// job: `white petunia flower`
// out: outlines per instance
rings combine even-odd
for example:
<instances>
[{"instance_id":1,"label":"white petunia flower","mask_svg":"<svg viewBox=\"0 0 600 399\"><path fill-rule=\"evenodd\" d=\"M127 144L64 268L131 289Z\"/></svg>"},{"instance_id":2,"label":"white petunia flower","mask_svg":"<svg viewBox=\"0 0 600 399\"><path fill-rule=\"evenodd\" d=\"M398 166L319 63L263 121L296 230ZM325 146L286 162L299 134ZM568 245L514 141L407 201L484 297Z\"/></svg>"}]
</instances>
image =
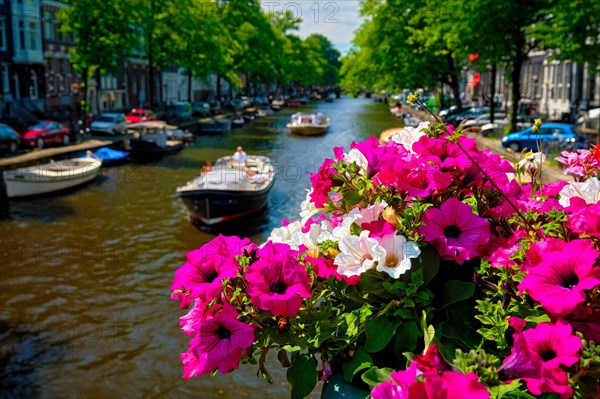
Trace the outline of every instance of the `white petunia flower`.
<instances>
[{"instance_id":1,"label":"white petunia flower","mask_svg":"<svg viewBox=\"0 0 600 399\"><path fill-rule=\"evenodd\" d=\"M408 151L413 152L412 149L413 144L417 142L422 137L427 134L423 131L429 128L430 122L421 122L416 128L408 126L403 129L399 132L392 136L391 140L405 147Z\"/></svg>"},{"instance_id":2,"label":"white petunia flower","mask_svg":"<svg viewBox=\"0 0 600 399\"><path fill-rule=\"evenodd\" d=\"M374 221L379 220L382 212L388 205L385 201L377 202L367 207L360 210L361 217L359 220L359 225L362 225L364 223L370 223Z\"/></svg>"},{"instance_id":3,"label":"white petunia flower","mask_svg":"<svg viewBox=\"0 0 600 399\"><path fill-rule=\"evenodd\" d=\"M344 154L344 159L349 165L356 161L357 166L359 166L361 175L365 175L368 167L368 161L364 155L359 149L353 148L346 154Z\"/></svg>"},{"instance_id":4,"label":"white petunia flower","mask_svg":"<svg viewBox=\"0 0 600 399\"><path fill-rule=\"evenodd\" d=\"M310 196L313 190L308 191L305 199L301 204L301 210L300 215L303 226L309 219L323 210L322 208L316 208L313 202L311 201Z\"/></svg>"},{"instance_id":5,"label":"white petunia flower","mask_svg":"<svg viewBox=\"0 0 600 399\"><path fill-rule=\"evenodd\" d=\"M531 153L523 158L523 159L519 161L518 165L524 169L528 174L532 176L536 175L539 171L543 163L546 159L546 155L541 152Z\"/></svg>"},{"instance_id":6,"label":"white petunia flower","mask_svg":"<svg viewBox=\"0 0 600 399\"><path fill-rule=\"evenodd\" d=\"M408 242L404 236L392 234L390 234L378 239L378 242L385 251L385 256L378 263L376 270L382 272L384 272L396 279L406 272L411 268L411 258L417 258L421 252L416 243L412 242Z\"/></svg>"},{"instance_id":7,"label":"white petunia flower","mask_svg":"<svg viewBox=\"0 0 600 399\"><path fill-rule=\"evenodd\" d=\"M385 250L381 247L376 239L369 237L370 232L366 230L361 232L360 236L351 235L342 239L339 243L339 248L340 252L335 258L334 263L337 267L337 272L342 275L349 277L359 275L374 267L376 263L385 257Z\"/></svg>"},{"instance_id":8,"label":"white petunia flower","mask_svg":"<svg viewBox=\"0 0 600 399\"><path fill-rule=\"evenodd\" d=\"M582 182L569 182L569 184L563 187L559 194L560 196L559 202L561 205L566 207L570 205L570 198L577 197L584 199L587 204L596 204L600 199L600 180L594 177Z\"/></svg>"}]
</instances>

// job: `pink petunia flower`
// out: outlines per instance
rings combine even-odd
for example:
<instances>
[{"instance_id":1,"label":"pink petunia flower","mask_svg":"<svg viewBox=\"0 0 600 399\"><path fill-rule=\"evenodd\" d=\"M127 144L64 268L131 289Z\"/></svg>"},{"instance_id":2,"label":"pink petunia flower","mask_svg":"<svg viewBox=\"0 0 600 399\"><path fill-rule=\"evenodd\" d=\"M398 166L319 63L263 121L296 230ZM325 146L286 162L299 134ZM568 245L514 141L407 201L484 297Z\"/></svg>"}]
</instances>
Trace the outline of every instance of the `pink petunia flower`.
<instances>
[{"instance_id":1,"label":"pink petunia flower","mask_svg":"<svg viewBox=\"0 0 600 399\"><path fill-rule=\"evenodd\" d=\"M360 280L360 275L354 276L345 276L337 272L337 266L335 265L333 260L319 257L320 258L315 258L307 255L305 258L313 267L317 276L326 279L333 276L336 280L340 281L344 280L348 285L356 285Z\"/></svg>"},{"instance_id":2,"label":"pink petunia flower","mask_svg":"<svg viewBox=\"0 0 600 399\"><path fill-rule=\"evenodd\" d=\"M500 379L507 382L515 379L526 378L541 378L543 359L538 353L529 346L523 332L526 323L523 319L515 317L509 317L509 324L515 331L513 334L513 344L510 355L505 358L501 366L498 370L498 374Z\"/></svg>"},{"instance_id":3,"label":"pink petunia flower","mask_svg":"<svg viewBox=\"0 0 600 399\"><path fill-rule=\"evenodd\" d=\"M593 308L579 304L570 315L569 314L565 320L570 323L574 330L583 334L584 338L589 341L600 342L600 309L596 308Z\"/></svg>"},{"instance_id":4,"label":"pink petunia flower","mask_svg":"<svg viewBox=\"0 0 600 399\"><path fill-rule=\"evenodd\" d=\"M351 147L359 150L363 154L367 161L367 177L372 178L378 173L383 170L389 169L398 157L399 153L407 152L405 148L391 141L386 145L380 146L377 137L371 136L368 140L357 143L352 143Z\"/></svg>"},{"instance_id":5,"label":"pink petunia flower","mask_svg":"<svg viewBox=\"0 0 600 399\"><path fill-rule=\"evenodd\" d=\"M571 397L573 393L573 389L569 386L567 374L560 366L565 366L569 367L578 362L580 357L579 352L582 347L581 340L576 336L572 334L571 326L562 320L559 320L555 323L540 323L534 328L523 331L523 335L530 349L538 353L543 360L541 378L531 378L527 377L523 378L526 382L528 388L533 394L538 395L542 393L556 393L560 394L561 399L566 399Z\"/></svg>"},{"instance_id":6,"label":"pink petunia flower","mask_svg":"<svg viewBox=\"0 0 600 399\"><path fill-rule=\"evenodd\" d=\"M247 268L245 277L248 283L247 291L252 303L260 309L270 311L274 316L292 317L297 313L302 304L302 298L311 298L310 279L305 268L297 261L298 251L293 250L286 244L274 243L269 241L260 249L258 254L259 260L254 263Z\"/></svg>"},{"instance_id":7,"label":"pink petunia flower","mask_svg":"<svg viewBox=\"0 0 600 399\"><path fill-rule=\"evenodd\" d=\"M478 377L473 373L464 374L452 371L444 371L439 373L434 369L427 371L422 370L415 360L407 370L392 372L390 376L391 380L377 386L371 392L371 398L376 399L459 399L465 398L474 399L489 399L490 395L485 386L478 381Z\"/></svg>"},{"instance_id":8,"label":"pink petunia flower","mask_svg":"<svg viewBox=\"0 0 600 399\"><path fill-rule=\"evenodd\" d=\"M586 297L584 290L590 290L600 283L600 268L593 267L599 254L591 241L584 239L578 239L564 244L559 250L547 250L540 254L542 261L530 270L518 287L521 292L526 291L532 298L541 303L548 312L558 315L565 316L574 310L577 305L585 301Z\"/></svg>"},{"instance_id":9,"label":"pink petunia flower","mask_svg":"<svg viewBox=\"0 0 600 399\"><path fill-rule=\"evenodd\" d=\"M418 231L424 236L424 240L435 245L442 259L456 260L460 264L467 260L477 257L479 247L487 244L491 237L489 224L487 220L474 214L470 206L454 198L450 198L441 205L440 209L434 208L428 209L423 216L423 224Z\"/></svg>"},{"instance_id":10,"label":"pink petunia flower","mask_svg":"<svg viewBox=\"0 0 600 399\"><path fill-rule=\"evenodd\" d=\"M237 311L230 304L225 303L221 309L214 315L209 312L196 324L196 335L190 342L190 350L182 354L181 358L184 365L184 378L188 379L197 375L210 373L217 369L222 373L227 373L237 368L246 349L251 346L254 341L254 329L250 326L237 320Z\"/></svg>"},{"instance_id":11,"label":"pink petunia flower","mask_svg":"<svg viewBox=\"0 0 600 399\"><path fill-rule=\"evenodd\" d=\"M335 169L333 168L334 160L330 159L325 159L325 160L319 169L317 173L310 171L310 179L313 189L310 195L311 202L314 202L316 208L322 208L329 196L332 186L332 180L331 176L335 173Z\"/></svg>"},{"instance_id":12,"label":"pink petunia flower","mask_svg":"<svg viewBox=\"0 0 600 399\"><path fill-rule=\"evenodd\" d=\"M600 239L600 204L594 204L588 205L586 204L580 209L568 216L567 226L577 233L580 234L586 234Z\"/></svg>"},{"instance_id":13,"label":"pink petunia flower","mask_svg":"<svg viewBox=\"0 0 600 399\"><path fill-rule=\"evenodd\" d=\"M173 300L180 300L181 308L187 308L195 297L206 303L216 298L221 290L221 283L224 279L236 277L240 266L235 257L242 254L245 246L250 245L250 240L237 237L228 237L220 235L199 249L186 253L187 262L178 269L171 288Z\"/></svg>"}]
</instances>

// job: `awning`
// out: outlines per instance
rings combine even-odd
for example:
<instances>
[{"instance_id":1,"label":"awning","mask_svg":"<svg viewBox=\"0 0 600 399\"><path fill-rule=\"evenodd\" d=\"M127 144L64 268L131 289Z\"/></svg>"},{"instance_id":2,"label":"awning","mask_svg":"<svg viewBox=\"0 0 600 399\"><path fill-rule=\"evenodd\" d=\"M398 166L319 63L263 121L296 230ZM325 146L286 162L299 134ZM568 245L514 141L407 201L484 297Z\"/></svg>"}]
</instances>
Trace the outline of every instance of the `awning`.
<instances>
[{"instance_id":1,"label":"awning","mask_svg":"<svg viewBox=\"0 0 600 399\"><path fill-rule=\"evenodd\" d=\"M472 81L468 83L467 87L472 88L476 87L480 82L480 73L474 73L473 75L473 79Z\"/></svg>"}]
</instances>

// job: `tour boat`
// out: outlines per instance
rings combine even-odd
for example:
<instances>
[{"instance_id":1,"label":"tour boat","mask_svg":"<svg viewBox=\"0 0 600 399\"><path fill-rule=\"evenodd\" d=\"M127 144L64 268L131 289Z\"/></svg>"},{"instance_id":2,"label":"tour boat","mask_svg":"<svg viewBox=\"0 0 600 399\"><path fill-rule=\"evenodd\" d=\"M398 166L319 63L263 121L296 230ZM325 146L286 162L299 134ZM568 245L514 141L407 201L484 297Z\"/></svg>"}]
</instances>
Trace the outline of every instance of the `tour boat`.
<instances>
[{"instance_id":1,"label":"tour boat","mask_svg":"<svg viewBox=\"0 0 600 399\"><path fill-rule=\"evenodd\" d=\"M183 186L177 188L177 193L191 213L192 217L208 225L212 225L254 213L259 211L266 207L268 199L268 194L274 184L275 172L269 158L262 156L254 156L250 155L245 165L237 165L231 156L219 158L211 171L203 173Z\"/></svg>"},{"instance_id":2,"label":"tour boat","mask_svg":"<svg viewBox=\"0 0 600 399\"><path fill-rule=\"evenodd\" d=\"M98 174L102 164L101 160L94 158L73 158L68 160L54 161L39 165L12 170L4 171L4 179L6 187L7 196L10 198L30 196L49 193L74 187L93 180Z\"/></svg>"},{"instance_id":3,"label":"tour boat","mask_svg":"<svg viewBox=\"0 0 600 399\"><path fill-rule=\"evenodd\" d=\"M183 149L184 145L183 141L179 140L169 140L166 132L169 128L165 121L150 121L131 124L127 126L128 132L131 136L129 140L130 153L133 158L144 161L155 161L160 159L165 156Z\"/></svg>"},{"instance_id":4,"label":"tour boat","mask_svg":"<svg viewBox=\"0 0 600 399\"><path fill-rule=\"evenodd\" d=\"M320 113L297 113L292 115L290 122L287 126L290 130L291 133L303 135L320 135L325 133L329 126L329 119L324 114L319 112Z\"/></svg>"}]
</instances>

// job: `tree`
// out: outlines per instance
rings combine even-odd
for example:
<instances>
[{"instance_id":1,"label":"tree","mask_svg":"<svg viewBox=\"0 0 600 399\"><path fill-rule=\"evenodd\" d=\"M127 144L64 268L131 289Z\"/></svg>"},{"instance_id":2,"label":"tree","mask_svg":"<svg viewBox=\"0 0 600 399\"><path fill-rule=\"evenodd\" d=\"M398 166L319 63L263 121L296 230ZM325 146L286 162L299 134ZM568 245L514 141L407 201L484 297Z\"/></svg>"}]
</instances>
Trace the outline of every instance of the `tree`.
<instances>
[{"instance_id":1,"label":"tree","mask_svg":"<svg viewBox=\"0 0 600 399\"><path fill-rule=\"evenodd\" d=\"M115 73L118 63L129 55L134 41L135 31L129 20L129 16L127 4L116 0L107 0L99 2L95 0L68 0L68 7L61 9L58 16L63 22L62 28L64 32L75 36L75 45L70 51L72 55L71 61L75 70L81 75L82 102L82 110L86 113L87 82L94 71L98 69L102 72Z\"/></svg>"}]
</instances>

